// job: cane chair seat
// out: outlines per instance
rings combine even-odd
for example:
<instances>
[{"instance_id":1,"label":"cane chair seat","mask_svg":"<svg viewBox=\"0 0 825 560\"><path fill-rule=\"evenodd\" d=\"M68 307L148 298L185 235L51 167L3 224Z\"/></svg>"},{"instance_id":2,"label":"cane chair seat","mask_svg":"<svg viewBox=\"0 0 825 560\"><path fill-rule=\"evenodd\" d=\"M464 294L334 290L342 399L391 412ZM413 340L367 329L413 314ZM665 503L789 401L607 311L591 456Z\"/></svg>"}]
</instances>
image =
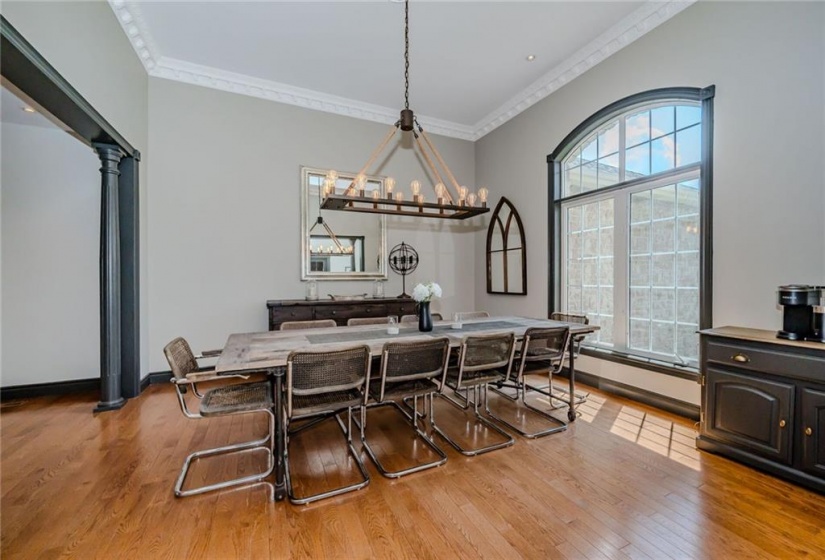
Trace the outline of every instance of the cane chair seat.
<instances>
[{"instance_id":1,"label":"cane chair seat","mask_svg":"<svg viewBox=\"0 0 825 560\"><path fill-rule=\"evenodd\" d=\"M275 465L273 454L275 437L275 416L273 412L273 392L271 383L267 381L219 386L200 394L197 384L241 376L217 376L213 369L199 368L196 358L185 339L178 337L164 347L164 354L172 371L172 379L180 407L185 416L194 419L252 413L261 413L267 416L269 429L266 436L259 439L193 452L187 456L174 487L176 497L183 497L235 486L260 483L273 472ZM263 449L267 454L267 468L262 472L183 490L183 485L193 461L207 457L241 453ZM197 412L190 411L185 393L187 387L193 388L192 393L200 400ZM270 496L274 500L274 490L271 486Z\"/></svg>"},{"instance_id":2,"label":"cane chair seat","mask_svg":"<svg viewBox=\"0 0 825 560\"><path fill-rule=\"evenodd\" d=\"M434 395L443 385L449 354L449 341L446 337L421 341L407 342L386 342L382 350L381 371L379 377L371 382L369 388L370 394L374 401L368 408L391 406L402 415L412 428L414 435L414 441L421 441L438 456L435 460L419 462L397 470L390 470L385 467L380 455L387 455L386 449L381 448L386 453L378 454L366 436L366 431L362 425L362 443L368 454L383 476L394 478L442 465L446 462L447 457L426 432L419 427L419 418L425 418L418 410L418 398L423 396L425 412L429 401L429 416L432 424ZM405 411L398 402L406 403L412 412ZM406 437L393 438L400 441L407 441Z\"/></svg>"},{"instance_id":3,"label":"cane chair seat","mask_svg":"<svg viewBox=\"0 0 825 560\"><path fill-rule=\"evenodd\" d=\"M431 380L425 379L419 379L403 382L393 383L386 387L383 400L388 400L415 396L419 396L431 393L438 390L439 385ZM378 402L380 399L380 391L381 383L380 379L371 381L370 386L370 396Z\"/></svg>"},{"instance_id":4,"label":"cane chair seat","mask_svg":"<svg viewBox=\"0 0 825 560\"><path fill-rule=\"evenodd\" d=\"M294 418L315 415L340 407L341 409L360 406L364 398L363 394L359 391L355 389L351 389L320 394L294 395L292 401Z\"/></svg>"},{"instance_id":5,"label":"cane chair seat","mask_svg":"<svg viewBox=\"0 0 825 560\"><path fill-rule=\"evenodd\" d=\"M284 460L288 497L293 504L306 504L366 487L371 479L352 442L352 408L357 407L361 410L362 427L371 360L369 347L362 345L334 351L309 352L299 351L290 353L287 359L286 384L286 400L284 430L285 441ZM290 470L289 445L293 435L309 429L330 418L334 418L344 434L350 455L355 462L363 480L354 483L306 496L297 496L293 488ZM293 420L313 419L296 427L292 426ZM346 411L347 421L346 426L338 415Z\"/></svg>"},{"instance_id":6,"label":"cane chair seat","mask_svg":"<svg viewBox=\"0 0 825 560\"><path fill-rule=\"evenodd\" d=\"M266 380L265 382L247 383L232 385L211 390L205 394L200 406L200 414L205 417L210 416L217 416L235 413L256 411L265 408L273 407L272 390L272 384Z\"/></svg>"}]
</instances>

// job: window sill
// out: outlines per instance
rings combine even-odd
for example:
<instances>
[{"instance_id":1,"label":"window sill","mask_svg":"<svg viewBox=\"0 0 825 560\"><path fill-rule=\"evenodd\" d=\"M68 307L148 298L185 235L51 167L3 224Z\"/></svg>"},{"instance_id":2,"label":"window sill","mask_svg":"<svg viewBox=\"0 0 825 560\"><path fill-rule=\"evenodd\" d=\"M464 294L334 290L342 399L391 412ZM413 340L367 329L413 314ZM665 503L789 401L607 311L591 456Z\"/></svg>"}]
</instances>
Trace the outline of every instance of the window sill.
<instances>
[{"instance_id":1,"label":"window sill","mask_svg":"<svg viewBox=\"0 0 825 560\"><path fill-rule=\"evenodd\" d=\"M664 364L651 359L632 357L607 350L588 348L582 348L580 352L583 355L652 371L666 375L698 382L700 376L698 369L689 367L681 367Z\"/></svg>"}]
</instances>

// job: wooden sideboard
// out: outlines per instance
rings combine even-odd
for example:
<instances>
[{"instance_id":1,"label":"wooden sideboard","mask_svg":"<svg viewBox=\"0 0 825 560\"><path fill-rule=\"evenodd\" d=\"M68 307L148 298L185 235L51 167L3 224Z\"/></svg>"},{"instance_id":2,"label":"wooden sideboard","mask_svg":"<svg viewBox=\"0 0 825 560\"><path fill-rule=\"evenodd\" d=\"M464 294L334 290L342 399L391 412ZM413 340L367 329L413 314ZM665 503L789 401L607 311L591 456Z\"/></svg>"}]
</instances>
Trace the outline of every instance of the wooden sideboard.
<instances>
[{"instance_id":1,"label":"wooden sideboard","mask_svg":"<svg viewBox=\"0 0 825 560\"><path fill-rule=\"evenodd\" d=\"M814 342L801 342L778 339L773 331L731 327L701 330L701 363L702 403L700 431L697 441L697 448L727 456L821 492L825 492L825 344Z\"/></svg>"},{"instance_id":2,"label":"wooden sideboard","mask_svg":"<svg viewBox=\"0 0 825 560\"><path fill-rule=\"evenodd\" d=\"M368 317L385 317L391 315L398 316L416 314L415 301L408 298L367 298L358 300L267 300L269 330L279 330L281 323L288 321L297 321L327 319L334 319L339 326L345 326L349 318Z\"/></svg>"}]
</instances>

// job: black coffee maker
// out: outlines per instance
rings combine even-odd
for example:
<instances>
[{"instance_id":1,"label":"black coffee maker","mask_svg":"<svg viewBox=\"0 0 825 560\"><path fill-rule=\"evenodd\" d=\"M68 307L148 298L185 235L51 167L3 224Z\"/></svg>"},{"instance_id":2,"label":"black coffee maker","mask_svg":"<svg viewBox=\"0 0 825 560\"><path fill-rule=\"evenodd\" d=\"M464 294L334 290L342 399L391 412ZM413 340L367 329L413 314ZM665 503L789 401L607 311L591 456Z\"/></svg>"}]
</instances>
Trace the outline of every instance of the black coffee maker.
<instances>
[{"instance_id":1,"label":"black coffee maker","mask_svg":"<svg viewBox=\"0 0 825 560\"><path fill-rule=\"evenodd\" d=\"M819 293L817 297L818 301L812 308L813 314L813 320L811 332L806 338L806 340L825 343L825 286L818 286L814 289Z\"/></svg>"},{"instance_id":2,"label":"black coffee maker","mask_svg":"<svg viewBox=\"0 0 825 560\"><path fill-rule=\"evenodd\" d=\"M804 340L808 337L813 335L813 307L819 305L821 290L810 285L788 285L778 287L778 303L783 306L783 328L777 333L777 337L790 340Z\"/></svg>"}]
</instances>

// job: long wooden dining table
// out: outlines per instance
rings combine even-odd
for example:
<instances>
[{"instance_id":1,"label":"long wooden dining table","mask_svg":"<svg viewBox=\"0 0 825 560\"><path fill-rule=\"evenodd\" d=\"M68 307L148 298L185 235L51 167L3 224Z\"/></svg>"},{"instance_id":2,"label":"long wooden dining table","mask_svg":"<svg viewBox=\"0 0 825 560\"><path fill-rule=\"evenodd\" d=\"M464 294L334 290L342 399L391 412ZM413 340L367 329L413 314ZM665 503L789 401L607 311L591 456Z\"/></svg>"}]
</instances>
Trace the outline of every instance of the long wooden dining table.
<instances>
[{"instance_id":1,"label":"long wooden dining table","mask_svg":"<svg viewBox=\"0 0 825 560\"><path fill-rule=\"evenodd\" d=\"M449 339L451 347L458 347L466 336L476 334L494 334L512 332L519 338L531 327L569 327L572 336L588 334L598 330L598 326L512 316L500 316L466 321L458 329L449 321L435 322L432 332L419 332L416 324L400 324L397 334L389 334L386 325L372 325L230 334L214 370L220 375L266 372L272 379L274 387L274 403L276 419L275 464L275 500L283 500L286 494L283 459L285 441L282 426L283 379L289 354L294 351L332 351L356 345L367 345L374 357L380 356L384 343L394 341L410 342L444 336ZM574 408L575 392L575 352L569 351L569 386L568 419L572 422L576 417Z\"/></svg>"}]
</instances>

